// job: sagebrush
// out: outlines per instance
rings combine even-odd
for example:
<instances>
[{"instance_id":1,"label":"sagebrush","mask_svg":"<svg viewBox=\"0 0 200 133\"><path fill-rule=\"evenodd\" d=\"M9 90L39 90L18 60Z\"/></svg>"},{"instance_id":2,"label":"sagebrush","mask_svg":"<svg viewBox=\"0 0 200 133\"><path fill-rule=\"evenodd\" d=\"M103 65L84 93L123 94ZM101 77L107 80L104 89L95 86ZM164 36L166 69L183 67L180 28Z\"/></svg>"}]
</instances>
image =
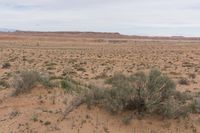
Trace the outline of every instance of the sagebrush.
<instances>
[{"instance_id":1,"label":"sagebrush","mask_svg":"<svg viewBox=\"0 0 200 133\"><path fill-rule=\"evenodd\" d=\"M97 105L106 109L112 113L118 113L124 111L128 111L126 110L132 111L138 114L151 114L160 115L164 117L173 118L181 116L187 116L188 113L193 111L192 104L191 102L187 102L188 98L190 101L190 97L187 94L176 91L176 86L174 82L167 76L163 74L157 69L153 69L147 75L143 72L138 72L129 76L125 76L125 75L120 73L116 74L111 78L106 81L106 83L111 84L112 88L102 88L90 87L89 91L86 91L84 98L85 103L87 103L88 107L93 105Z\"/></svg>"},{"instance_id":2,"label":"sagebrush","mask_svg":"<svg viewBox=\"0 0 200 133\"><path fill-rule=\"evenodd\" d=\"M25 70L23 71L18 72L20 73L15 74L11 82L11 88L12 86L15 90L13 94L14 95L18 95L22 93L28 92L38 83L42 84L43 85L48 87L52 86L50 82L48 77L43 75L36 71L32 70Z\"/></svg>"}]
</instances>

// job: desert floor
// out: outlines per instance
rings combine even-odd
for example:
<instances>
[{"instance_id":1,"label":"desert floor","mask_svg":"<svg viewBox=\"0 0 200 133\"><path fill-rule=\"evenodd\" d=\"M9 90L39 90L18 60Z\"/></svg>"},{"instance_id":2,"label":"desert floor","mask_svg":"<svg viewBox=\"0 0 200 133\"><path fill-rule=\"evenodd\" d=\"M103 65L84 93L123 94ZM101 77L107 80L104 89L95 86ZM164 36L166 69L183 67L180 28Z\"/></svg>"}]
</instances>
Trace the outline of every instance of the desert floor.
<instances>
[{"instance_id":1,"label":"desert floor","mask_svg":"<svg viewBox=\"0 0 200 133\"><path fill-rule=\"evenodd\" d=\"M141 70L147 72L152 68L158 68L163 72L170 76L177 84L178 91L200 91L200 40L193 38L159 38L137 37L129 37L112 34L107 35L91 33L75 33L71 34L57 33L0 33L0 65L6 62L12 64L10 68L4 68L0 67L0 80L9 83L13 73L26 69L33 69L41 72L48 73L51 77L58 78L64 74L68 74L75 79L81 82L89 84L92 83L98 86L103 86L103 80L117 72L121 72L128 74ZM111 115L102 109L97 108L87 109L84 105L72 112L63 121L59 120L67 105L73 97L69 94L65 94L63 90L59 88L47 89L41 86L36 86L32 92L15 97L10 96L12 92L13 88L0 88L0 133L45 133L49 132L56 133L142 133L181 133L200 132L200 115L192 115L184 119L180 119L166 120L158 117L146 116L143 118L133 118L128 126L123 124L121 118L124 114L115 116ZM182 85L177 82L182 78L188 79L189 85ZM37 114L37 121L33 119ZM192 79L191 75L196 75Z\"/></svg>"}]
</instances>

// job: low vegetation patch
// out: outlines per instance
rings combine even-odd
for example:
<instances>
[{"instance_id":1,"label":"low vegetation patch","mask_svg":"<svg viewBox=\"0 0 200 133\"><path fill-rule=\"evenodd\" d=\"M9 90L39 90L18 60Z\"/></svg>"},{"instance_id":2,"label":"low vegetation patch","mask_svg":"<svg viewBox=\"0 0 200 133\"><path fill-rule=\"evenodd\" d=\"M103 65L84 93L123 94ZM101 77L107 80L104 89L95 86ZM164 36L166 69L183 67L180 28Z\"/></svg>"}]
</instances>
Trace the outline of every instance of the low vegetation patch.
<instances>
[{"instance_id":1,"label":"low vegetation patch","mask_svg":"<svg viewBox=\"0 0 200 133\"><path fill-rule=\"evenodd\" d=\"M145 74L144 72L140 72L133 74L129 76L126 76L120 73L115 75L111 78L105 81L113 87L109 88L97 88L93 86L89 90L84 93L83 102L89 106L87 107L96 106L102 107L104 108L113 114L114 114L126 111L131 112L135 114L141 115L148 114L155 115L159 115L166 118L171 118L184 117L188 115L188 113L196 112L199 110L200 104L199 99L193 100L190 94L178 92L176 89L175 83L168 77L159 71L154 69L149 72L149 74ZM127 123L126 119L124 119Z\"/></svg>"},{"instance_id":2,"label":"low vegetation patch","mask_svg":"<svg viewBox=\"0 0 200 133\"><path fill-rule=\"evenodd\" d=\"M24 70L26 71L21 71L14 75L11 81L11 82L10 86L15 89L14 93L12 94L15 96L23 93L30 92L34 86L35 87L38 84L42 85L48 88L57 87L63 88L67 93L81 93L82 90L84 90L84 86L82 85L78 82L74 80L73 79L66 76L61 78L62 77L56 78L52 78L47 75L48 74L43 74L36 71L30 70ZM54 82L52 81L56 80L58 81Z\"/></svg>"},{"instance_id":3,"label":"low vegetation patch","mask_svg":"<svg viewBox=\"0 0 200 133\"><path fill-rule=\"evenodd\" d=\"M67 93L78 95L82 94L82 93L87 87L80 82L77 81L67 76L65 76L60 82L60 87L64 89Z\"/></svg>"},{"instance_id":4,"label":"low vegetation patch","mask_svg":"<svg viewBox=\"0 0 200 133\"><path fill-rule=\"evenodd\" d=\"M11 88L12 86L15 90L13 94L14 95L18 95L22 93L28 92L38 83L39 83L45 86L46 87L50 87L53 85L50 82L48 77L43 75L36 71L30 70L24 70L26 71L21 71L15 75L14 76L11 82Z\"/></svg>"},{"instance_id":5,"label":"low vegetation patch","mask_svg":"<svg viewBox=\"0 0 200 133\"><path fill-rule=\"evenodd\" d=\"M86 95L86 103L89 105L97 104L101 104L101 106L104 106L109 112L116 113L121 112L125 110L134 110L138 112L140 114L144 112L151 112L160 111L161 113L160 106L162 106L161 102L165 102L170 99L170 98L172 94L175 89L175 85L169 78L164 76L158 71L151 71L149 75L148 76L141 72L128 76L126 76L122 74L118 74L114 75L115 76L106 81L113 86L109 89L97 89L99 90L92 89L88 95Z\"/></svg>"}]
</instances>

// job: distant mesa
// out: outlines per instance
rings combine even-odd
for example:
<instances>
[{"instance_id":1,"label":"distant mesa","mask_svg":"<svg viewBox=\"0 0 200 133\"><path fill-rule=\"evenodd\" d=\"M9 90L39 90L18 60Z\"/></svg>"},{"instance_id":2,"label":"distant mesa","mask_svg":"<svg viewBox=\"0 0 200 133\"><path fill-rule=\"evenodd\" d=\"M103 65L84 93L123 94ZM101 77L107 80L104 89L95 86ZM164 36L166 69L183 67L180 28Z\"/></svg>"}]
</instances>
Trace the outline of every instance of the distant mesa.
<instances>
[{"instance_id":1,"label":"distant mesa","mask_svg":"<svg viewBox=\"0 0 200 133\"><path fill-rule=\"evenodd\" d=\"M19 30L4 28L0 28L0 33L5 34L7 34L17 36L44 36L59 37L63 37L80 38L98 38L103 39L101 38L108 39L112 39L110 38L117 39L149 39L166 40L200 40L200 37L194 37L176 36L147 36L133 35L129 35L121 34L117 32L97 32L87 31L83 32L79 31L27 31Z\"/></svg>"}]
</instances>

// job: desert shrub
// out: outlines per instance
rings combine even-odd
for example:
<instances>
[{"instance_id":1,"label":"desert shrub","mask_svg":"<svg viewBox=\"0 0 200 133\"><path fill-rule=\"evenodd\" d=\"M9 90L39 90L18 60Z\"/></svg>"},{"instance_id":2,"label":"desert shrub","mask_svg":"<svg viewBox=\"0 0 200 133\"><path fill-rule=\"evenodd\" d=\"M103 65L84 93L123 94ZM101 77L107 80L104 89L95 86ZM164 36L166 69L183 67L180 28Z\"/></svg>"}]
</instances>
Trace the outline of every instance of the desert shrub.
<instances>
[{"instance_id":1,"label":"desert shrub","mask_svg":"<svg viewBox=\"0 0 200 133\"><path fill-rule=\"evenodd\" d=\"M192 109L194 112L200 113L200 97L195 98L193 101L193 103L192 106L193 104Z\"/></svg>"},{"instance_id":2,"label":"desert shrub","mask_svg":"<svg viewBox=\"0 0 200 133\"><path fill-rule=\"evenodd\" d=\"M28 92L38 83L39 83L45 86L50 86L50 84L48 78L40 74L39 72L31 70L23 70L25 71L21 71L15 75L14 76L11 82L11 85L15 90L13 94L14 95L18 95L22 93Z\"/></svg>"},{"instance_id":3,"label":"desert shrub","mask_svg":"<svg viewBox=\"0 0 200 133\"><path fill-rule=\"evenodd\" d=\"M2 69L7 69L11 67L11 64L8 62L7 62L2 65Z\"/></svg>"},{"instance_id":4,"label":"desert shrub","mask_svg":"<svg viewBox=\"0 0 200 133\"><path fill-rule=\"evenodd\" d=\"M38 80L40 84L42 84L44 86L49 88L56 87L56 84L52 83L50 77L47 75L40 75L39 78L39 80Z\"/></svg>"},{"instance_id":5,"label":"desert shrub","mask_svg":"<svg viewBox=\"0 0 200 133\"><path fill-rule=\"evenodd\" d=\"M80 93L81 89L82 91L82 86L76 81L71 78L66 76L63 80L60 81L60 85L62 89L63 88L66 92L71 93Z\"/></svg>"},{"instance_id":6,"label":"desert shrub","mask_svg":"<svg viewBox=\"0 0 200 133\"><path fill-rule=\"evenodd\" d=\"M61 80L61 87L67 91L67 92L71 92L73 87L73 83L68 80Z\"/></svg>"},{"instance_id":7,"label":"desert shrub","mask_svg":"<svg viewBox=\"0 0 200 133\"><path fill-rule=\"evenodd\" d=\"M143 72L139 72L128 77L124 78L124 76L120 81L124 83L122 84L117 84L121 82L113 84L112 92L113 90L119 94L116 95L122 98L121 103L125 103L123 108L126 109L135 109L140 113L145 112L143 111L153 112L161 106L161 103L168 100L175 89L175 84L166 76L161 74L161 72L157 70L154 70L150 71L149 75L145 75ZM125 81L121 81L124 80L125 79ZM113 98L116 99L116 98L117 97ZM126 101L126 102L122 102L124 101Z\"/></svg>"},{"instance_id":8,"label":"desert shrub","mask_svg":"<svg viewBox=\"0 0 200 133\"><path fill-rule=\"evenodd\" d=\"M97 105L103 107L112 113L117 113L128 110L138 112L138 114L142 114L146 113L151 114L158 114L165 117L176 117L183 116L187 115L188 111L188 104L186 104L187 96L177 93L176 89L175 84L170 78L160 72L159 70L154 69L150 71L148 75L143 72L139 72L131 75L130 76L126 76L122 74L116 74L111 78L105 81L113 86L111 88L103 89L91 88L88 93L84 96L85 102L89 105Z\"/></svg>"},{"instance_id":9,"label":"desert shrub","mask_svg":"<svg viewBox=\"0 0 200 133\"><path fill-rule=\"evenodd\" d=\"M40 78L38 73L34 71L21 71L21 72L14 76L13 80L12 81L12 87L15 88L15 92L14 95L18 95L18 94L26 92L33 88L37 81L39 81Z\"/></svg>"},{"instance_id":10,"label":"desert shrub","mask_svg":"<svg viewBox=\"0 0 200 133\"><path fill-rule=\"evenodd\" d=\"M191 101L193 98L192 94L189 92L185 92L175 91L174 94L174 98L178 101L183 103L184 105L187 101Z\"/></svg>"},{"instance_id":11,"label":"desert shrub","mask_svg":"<svg viewBox=\"0 0 200 133\"><path fill-rule=\"evenodd\" d=\"M84 96L84 101L87 105L89 109L92 105L99 105L103 104L103 100L105 97L105 91L106 90L97 88L94 86L89 86L90 90L88 90L84 91L83 98Z\"/></svg>"}]
</instances>

